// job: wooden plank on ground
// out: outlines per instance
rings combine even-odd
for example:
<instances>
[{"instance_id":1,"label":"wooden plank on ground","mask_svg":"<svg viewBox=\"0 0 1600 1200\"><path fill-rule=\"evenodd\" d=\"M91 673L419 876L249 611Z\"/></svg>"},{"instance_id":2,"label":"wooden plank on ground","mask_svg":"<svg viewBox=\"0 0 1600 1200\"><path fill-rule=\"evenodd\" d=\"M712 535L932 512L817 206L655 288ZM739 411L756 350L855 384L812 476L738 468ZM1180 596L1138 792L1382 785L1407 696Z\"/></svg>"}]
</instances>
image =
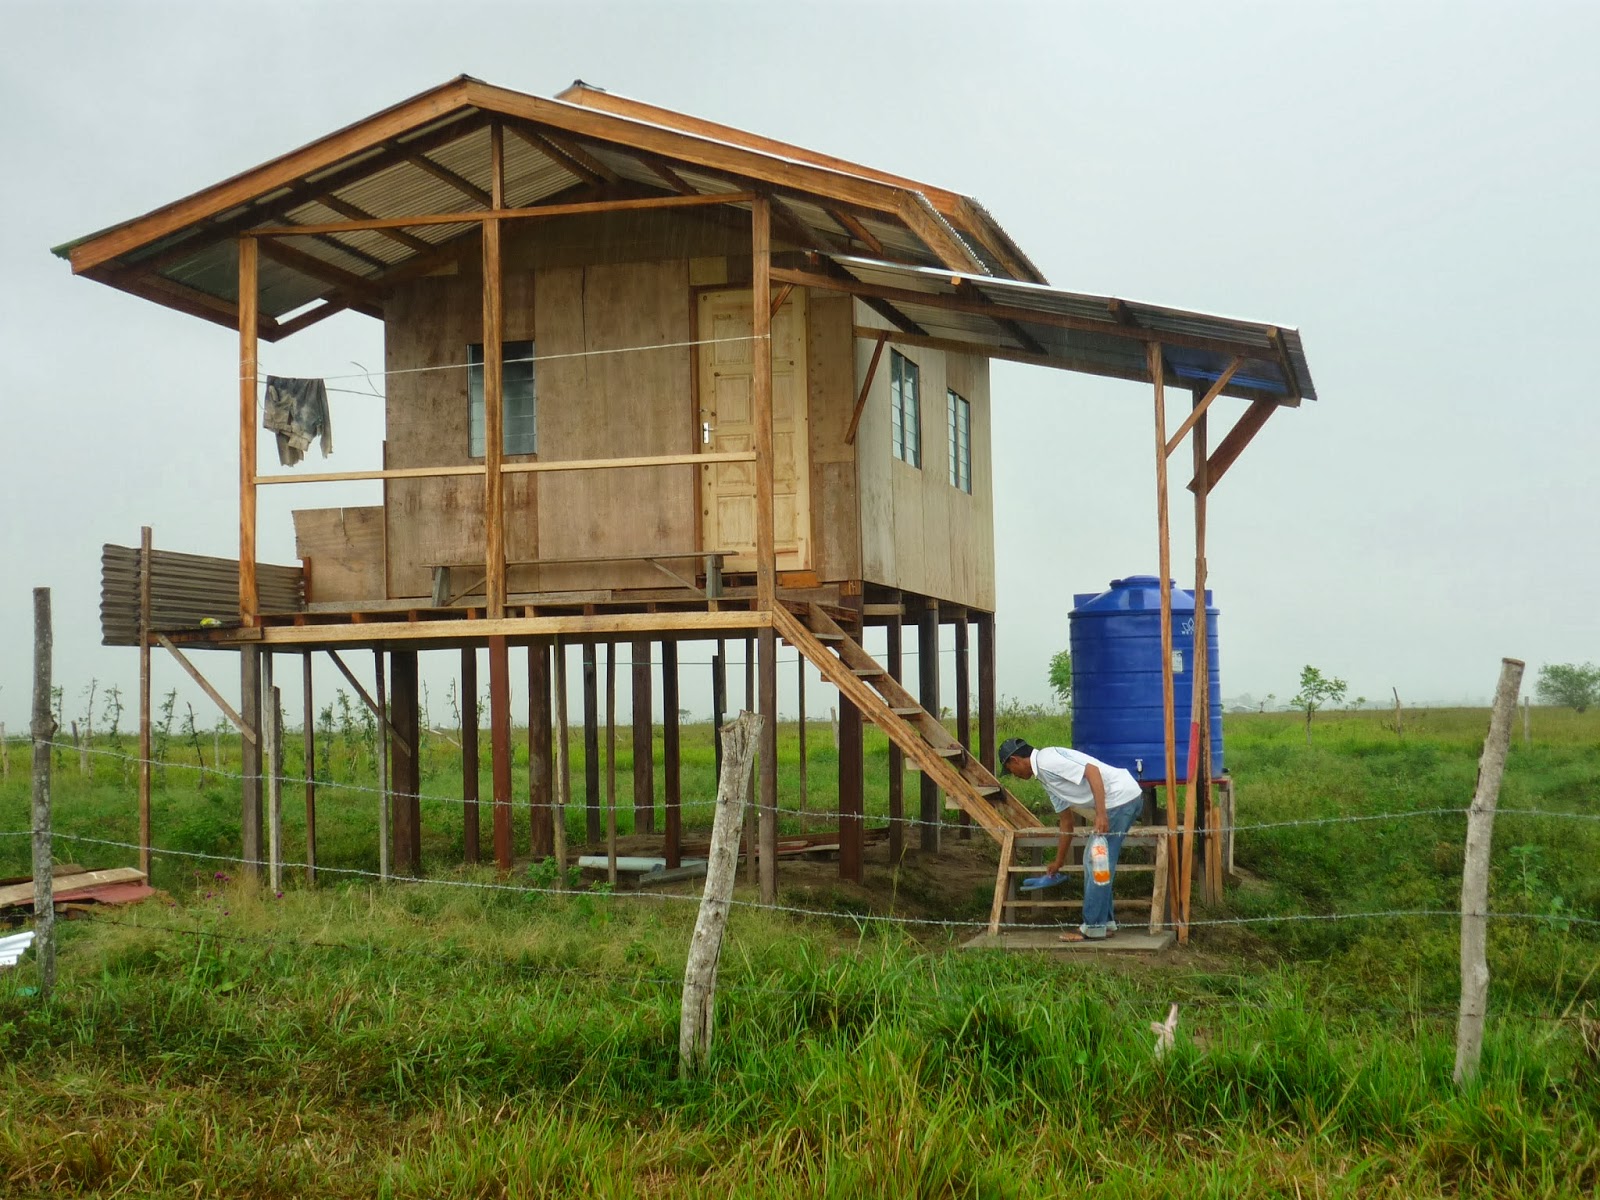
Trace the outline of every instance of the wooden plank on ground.
<instances>
[{"instance_id":1,"label":"wooden plank on ground","mask_svg":"<svg viewBox=\"0 0 1600 1200\"><path fill-rule=\"evenodd\" d=\"M140 882L146 881L146 875L135 868L116 868L82 872L60 882L65 886L57 889L58 898L67 890L74 892L101 885ZM0 908L33 903L34 887L31 878L28 882L0 888Z\"/></svg>"}]
</instances>

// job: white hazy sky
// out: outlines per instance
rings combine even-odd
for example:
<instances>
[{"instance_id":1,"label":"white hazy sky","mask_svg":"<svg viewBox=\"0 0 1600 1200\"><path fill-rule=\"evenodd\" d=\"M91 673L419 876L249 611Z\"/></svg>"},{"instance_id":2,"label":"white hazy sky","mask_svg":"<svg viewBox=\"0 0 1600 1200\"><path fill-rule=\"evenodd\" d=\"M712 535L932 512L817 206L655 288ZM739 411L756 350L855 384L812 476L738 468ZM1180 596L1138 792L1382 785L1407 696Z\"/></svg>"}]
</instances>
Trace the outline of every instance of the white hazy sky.
<instances>
[{"instance_id":1,"label":"white hazy sky","mask_svg":"<svg viewBox=\"0 0 1600 1200\"><path fill-rule=\"evenodd\" d=\"M1353 696L1483 702L1505 654L1540 662L1600 659L1600 566L1593 515L1598 423L1582 384L1596 324L1600 179L1600 5L1539 3L733 4L83 3L0 1L0 564L0 719L22 729L31 675L30 588L55 589L57 676L73 702L92 676L133 690L135 653L98 646L98 547L135 543L145 522L167 548L228 555L236 552L235 339L227 331L73 276L47 248L175 199L460 73L549 96L575 78L978 196L1056 284L1299 326L1322 401L1276 415L1212 498L1210 570L1220 609L1224 692L1289 695L1305 662L1348 679ZM1066 643L1071 595L1156 566L1153 457L1148 388L999 363L994 368L1001 692L1042 700L1046 658ZM333 374L382 360L377 323L340 317L263 354L278 373ZM263 504L263 559L294 562L286 496ZM357 467L378 426L347 405L336 410L343 468ZM1192 575L1191 527L1181 480L1174 486L1176 576ZM710 705L700 678L686 680L685 703L701 713ZM445 678L442 661L430 674L436 720ZM342 502L332 488L296 506ZM232 692L232 665L208 660ZM164 663L156 687L180 682Z\"/></svg>"}]
</instances>

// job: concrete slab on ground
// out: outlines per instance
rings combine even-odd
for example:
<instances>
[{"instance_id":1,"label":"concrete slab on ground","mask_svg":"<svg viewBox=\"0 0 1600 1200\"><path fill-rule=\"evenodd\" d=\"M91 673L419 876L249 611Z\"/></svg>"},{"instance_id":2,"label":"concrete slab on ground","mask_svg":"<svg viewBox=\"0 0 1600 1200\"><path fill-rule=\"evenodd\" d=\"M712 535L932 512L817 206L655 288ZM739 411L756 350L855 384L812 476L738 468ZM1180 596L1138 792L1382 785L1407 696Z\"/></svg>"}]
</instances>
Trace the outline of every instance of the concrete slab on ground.
<instances>
[{"instance_id":1,"label":"concrete slab on ground","mask_svg":"<svg viewBox=\"0 0 1600 1200\"><path fill-rule=\"evenodd\" d=\"M1064 942L1060 940L1061 929L1021 930L1003 930L997 934L981 933L963 944L965 950L997 950L1086 954L1125 953L1159 953L1174 944L1175 934L1169 930L1153 935L1145 931L1135 931L1124 928L1111 938L1078 942Z\"/></svg>"}]
</instances>

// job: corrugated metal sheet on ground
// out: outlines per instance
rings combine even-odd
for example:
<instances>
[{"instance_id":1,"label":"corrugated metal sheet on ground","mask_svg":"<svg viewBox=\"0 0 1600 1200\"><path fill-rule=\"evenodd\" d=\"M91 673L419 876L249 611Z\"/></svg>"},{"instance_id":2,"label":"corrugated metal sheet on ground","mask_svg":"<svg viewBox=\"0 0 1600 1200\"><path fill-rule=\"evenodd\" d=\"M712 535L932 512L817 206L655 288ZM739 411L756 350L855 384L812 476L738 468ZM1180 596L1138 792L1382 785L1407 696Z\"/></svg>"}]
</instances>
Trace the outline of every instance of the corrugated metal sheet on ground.
<instances>
[{"instance_id":1,"label":"corrugated metal sheet on ground","mask_svg":"<svg viewBox=\"0 0 1600 1200\"><path fill-rule=\"evenodd\" d=\"M151 627L160 633L201 629L206 621L235 626L239 620L239 568L237 560L156 550L152 554L151 581ZM140 580L140 550L107 544L102 551L101 623L103 645L138 645ZM257 577L262 612L291 613L304 610L303 573L298 567L257 564Z\"/></svg>"}]
</instances>

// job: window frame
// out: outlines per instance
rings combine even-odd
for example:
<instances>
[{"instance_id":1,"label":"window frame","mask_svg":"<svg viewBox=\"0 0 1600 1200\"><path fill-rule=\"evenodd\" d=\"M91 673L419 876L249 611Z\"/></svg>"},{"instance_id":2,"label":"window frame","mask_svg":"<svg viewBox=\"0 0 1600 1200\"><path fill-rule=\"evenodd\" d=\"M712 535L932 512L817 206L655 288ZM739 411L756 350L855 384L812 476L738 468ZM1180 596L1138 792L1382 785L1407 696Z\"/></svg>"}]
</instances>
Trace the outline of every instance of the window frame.
<instances>
[{"instance_id":1,"label":"window frame","mask_svg":"<svg viewBox=\"0 0 1600 1200\"><path fill-rule=\"evenodd\" d=\"M505 408L502 435L502 455L507 456L525 456L538 454L538 396L534 341L530 339L502 341L502 385ZM466 348L467 374L468 459L480 460L486 457L486 418L483 376L483 343L469 343ZM524 402L513 395L513 389L521 385L524 368L526 375L526 412L513 412L513 406Z\"/></svg>"},{"instance_id":2,"label":"window frame","mask_svg":"<svg viewBox=\"0 0 1600 1200\"><path fill-rule=\"evenodd\" d=\"M969 401L953 389L947 388L947 421L949 482L952 486L968 495L972 495L971 406Z\"/></svg>"},{"instance_id":3,"label":"window frame","mask_svg":"<svg viewBox=\"0 0 1600 1200\"><path fill-rule=\"evenodd\" d=\"M922 468L922 444L919 363L891 348L890 393L890 432L891 452L894 458L917 470ZM910 384L908 404L906 383Z\"/></svg>"}]
</instances>

